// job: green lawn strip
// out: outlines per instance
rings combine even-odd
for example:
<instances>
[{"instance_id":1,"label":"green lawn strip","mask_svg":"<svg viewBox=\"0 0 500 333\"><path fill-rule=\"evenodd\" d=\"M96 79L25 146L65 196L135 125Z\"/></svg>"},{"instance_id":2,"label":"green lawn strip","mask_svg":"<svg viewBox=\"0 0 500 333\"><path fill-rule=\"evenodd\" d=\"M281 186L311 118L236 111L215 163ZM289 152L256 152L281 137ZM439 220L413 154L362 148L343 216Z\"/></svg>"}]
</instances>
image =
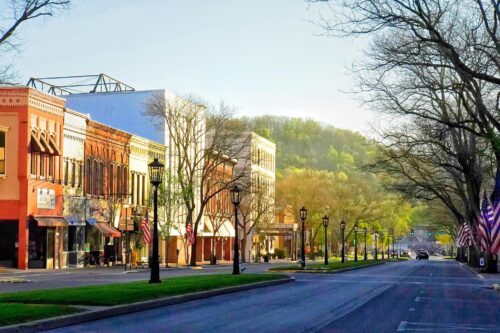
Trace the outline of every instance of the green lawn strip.
<instances>
[{"instance_id":1,"label":"green lawn strip","mask_svg":"<svg viewBox=\"0 0 500 333\"><path fill-rule=\"evenodd\" d=\"M378 261L372 260L346 261L345 263L334 261L336 262L330 262L326 265L320 263L306 264L306 270L303 269L297 265L284 266L272 268L271 267L270 271L287 271L291 270L296 271L308 271L329 272L338 270L342 269L370 265L385 262L404 261L409 259L405 258L393 258L395 259L376 260Z\"/></svg>"},{"instance_id":2,"label":"green lawn strip","mask_svg":"<svg viewBox=\"0 0 500 333\"><path fill-rule=\"evenodd\" d=\"M75 313L83 310L63 305L52 305L30 304L4 303L0 303L0 326L10 325L52 317L60 316Z\"/></svg>"},{"instance_id":3,"label":"green lawn strip","mask_svg":"<svg viewBox=\"0 0 500 333\"><path fill-rule=\"evenodd\" d=\"M203 275L176 277L163 279L161 284L150 284L146 281L139 281L124 283L119 283L68 288L51 289L11 293L0 294L0 302L25 303L36 304L85 305L108 306L137 302L169 296L179 295L228 287L248 284L258 282L276 280L287 276L276 274L246 274L235 276L224 274L218 274L216 275Z\"/></svg>"}]
</instances>

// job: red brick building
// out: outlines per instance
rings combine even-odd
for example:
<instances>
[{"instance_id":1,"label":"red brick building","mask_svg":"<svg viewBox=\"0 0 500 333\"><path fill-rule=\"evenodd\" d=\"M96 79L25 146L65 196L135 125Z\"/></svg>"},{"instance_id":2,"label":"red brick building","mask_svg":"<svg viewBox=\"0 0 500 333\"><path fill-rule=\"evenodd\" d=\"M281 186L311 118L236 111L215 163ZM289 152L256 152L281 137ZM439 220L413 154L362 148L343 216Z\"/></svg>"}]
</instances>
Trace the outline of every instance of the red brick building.
<instances>
[{"instance_id":1,"label":"red brick building","mask_svg":"<svg viewBox=\"0 0 500 333\"><path fill-rule=\"evenodd\" d=\"M35 268L59 268L64 266L64 235L67 224L62 215L63 207L62 166L63 123L64 100L26 87L0 87L0 236L0 265L16 267L20 269Z\"/></svg>"}]
</instances>

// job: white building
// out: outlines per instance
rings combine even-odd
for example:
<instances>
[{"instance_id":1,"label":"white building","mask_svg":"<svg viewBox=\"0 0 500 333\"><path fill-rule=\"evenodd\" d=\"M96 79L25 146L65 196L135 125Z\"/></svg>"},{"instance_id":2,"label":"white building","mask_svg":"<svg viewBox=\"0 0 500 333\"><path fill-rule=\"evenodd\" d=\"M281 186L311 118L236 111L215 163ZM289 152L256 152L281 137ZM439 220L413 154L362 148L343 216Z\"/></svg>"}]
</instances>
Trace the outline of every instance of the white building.
<instances>
[{"instance_id":1,"label":"white building","mask_svg":"<svg viewBox=\"0 0 500 333\"><path fill-rule=\"evenodd\" d=\"M248 149L251 151L244 151L242 155L246 157L239 159L235 169L235 173L240 173L242 169L246 169L245 172L250 181L248 183L251 188L247 190L247 194L242 199L242 204L247 200L251 200L247 197L251 196L260 203L254 202L251 205L256 206L262 204L266 211L263 215L256 213L253 207L250 216L251 224L266 224L273 223L275 216L274 208L275 196L275 163L276 145L272 142L253 132L243 134L242 140L248 140ZM262 240L256 232L255 228L247 237L245 249L241 249L245 252L245 259L250 260L254 259L260 254L266 254L261 250L265 244L272 244L264 250L273 253L272 248L273 239ZM260 221L255 221L258 214ZM250 157L250 162L245 159ZM255 199L256 195L259 199ZM240 237L244 237L241 233Z\"/></svg>"}]
</instances>

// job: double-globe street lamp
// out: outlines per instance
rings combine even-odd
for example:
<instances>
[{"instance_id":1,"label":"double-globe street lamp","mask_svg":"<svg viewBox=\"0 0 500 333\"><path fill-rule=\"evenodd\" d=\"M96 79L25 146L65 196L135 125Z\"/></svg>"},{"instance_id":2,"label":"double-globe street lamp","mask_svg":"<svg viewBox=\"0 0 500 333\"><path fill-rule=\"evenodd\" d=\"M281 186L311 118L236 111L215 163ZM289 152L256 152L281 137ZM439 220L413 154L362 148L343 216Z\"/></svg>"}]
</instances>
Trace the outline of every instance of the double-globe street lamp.
<instances>
[{"instance_id":1,"label":"double-globe street lamp","mask_svg":"<svg viewBox=\"0 0 500 333\"><path fill-rule=\"evenodd\" d=\"M241 194L242 190L236 183L231 189L231 199L234 206L234 216L235 220L234 224L235 232L234 246L233 261L233 270L232 275L240 275L239 256L239 251L238 228L238 207L241 201Z\"/></svg>"},{"instance_id":2,"label":"double-globe street lamp","mask_svg":"<svg viewBox=\"0 0 500 333\"><path fill-rule=\"evenodd\" d=\"M151 268L151 273L149 283L161 283L160 276L159 262L158 245L158 216L157 212L158 208L158 186L162 183L162 179L164 171L164 166L156 157L153 162L148 165L150 182L154 189L154 214L153 245L153 250Z\"/></svg>"},{"instance_id":3,"label":"double-globe street lamp","mask_svg":"<svg viewBox=\"0 0 500 333\"><path fill-rule=\"evenodd\" d=\"M354 234L355 238L354 241L355 249L354 247L355 253L355 259L353 260L358 261L358 246L357 237L358 227L356 224L354 227Z\"/></svg>"},{"instance_id":4,"label":"double-globe street lamp","mask_svg":"<svg viewBox=\"0 0 500 333\"><path fill-rule=\"evenodd\" d=\"M363 228L364 238L364 259L366 262L367 258L367 228L365 227Z\"/></svg>"},{"instance_id":5,"label":"double-globe street lamp","mask_svg":"<svg viewBox=\"0 0 500 333\"><path fill-rule=\"evenodd\" d=\"M344 221L342 220L340 224L341 232L342 247L341 248L341 262L344 263L345 263L345 227L346 225Z\"/></svg>"},{"instance_id":6,"label":"double-globe street lamp","mask_svg":"<svg viewBox=\"0 0 500 333\"><path fill-rule=\"evenodd\" d=\"M307 209L304 207L302 207L299 212L300 214L300 219L302 223L301 242L301 267L305 269L305 259L306 261L305 252L305 221L307 217Z\"/></svg>"},{"instance_id":7,"label":"double-globe street lamp","mask_svg":"<svg viewBox=\"0 0 500 333\"><path fill-rule=\"evenodd\" d=\"M324 264L327 265L328 265L328 250L327 233L327 229L329 222L329 217L325 215L323 218L323 224L325 232L325 247L324 260Z\"/></svg>"}]
</instances>

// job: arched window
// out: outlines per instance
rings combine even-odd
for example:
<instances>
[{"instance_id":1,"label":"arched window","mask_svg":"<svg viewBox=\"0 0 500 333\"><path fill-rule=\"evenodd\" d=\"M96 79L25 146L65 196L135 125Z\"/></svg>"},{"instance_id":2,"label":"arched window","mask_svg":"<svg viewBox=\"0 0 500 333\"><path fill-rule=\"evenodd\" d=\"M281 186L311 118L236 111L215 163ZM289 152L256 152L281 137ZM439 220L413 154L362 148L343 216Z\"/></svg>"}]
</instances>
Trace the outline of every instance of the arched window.
<instances>
[{"instance_id":1,"label":"arched window","mask_svg":"<svg viewBox=\"0 0 500 333\"><path fill-rule=\"evenodd\" d=\"M117 166L116 171L116 183L117 181L116 189L116 193L114 194L120 195L122 192L122 181L121 166Z\"/></svg>"},{"instance_id":2,"label":"arched window","mask_svg":"<svg viewBox=\"0 0 500 333\"><path fill-rule=\"evenodd\" d=\"M104 164L102 161L99 165L99 195L105 195L105 191L104 176Z\"/></svg>"},{"instance_id":3,"label":"arched window","mask_svg":"<svg viewBox=\"0 0 500 333\"><path fill-rule=\"evenodd\" d=\"M123 182L122 189L122 193L121 191L123 197L128 198L126 196L128 192L128 169L127 167L123 167L123 179L122 177Z\"/></svg>"},{"instance_id":4,"label":"arched window","mask_svg":"<svg viewBox=\"0 0 500 333\"><path fill-rule=\"evenodd\" d=\"M108 184L108 193L111 195L113 195L114 191L114 166L111 162L109 166Z\"/></svg>"},{"instance_id":5,"label":"arched window","mask_svg":"<svg viewBox=\"0 0 500 333\"><path fill-rule=\"evenodd\" d=\"M91 183L92 185L91 178L92 174L91 169L91 161L89 157L86 162L86 168L85 177L86 182L85 187L85 191L87 194L91 194Z\"/></svg>"},{"instance_id":6,"label":"arched window","mask_svg":"<svg viewBox=\"0 0 500 333\"><path fill-rule=\"evenodd\" d=\"M93 175L92 194L94 195L98 195L99 181L99 176L98 163L99 162L95 161L93 163Z\"/></svg>"}]
</instances>

